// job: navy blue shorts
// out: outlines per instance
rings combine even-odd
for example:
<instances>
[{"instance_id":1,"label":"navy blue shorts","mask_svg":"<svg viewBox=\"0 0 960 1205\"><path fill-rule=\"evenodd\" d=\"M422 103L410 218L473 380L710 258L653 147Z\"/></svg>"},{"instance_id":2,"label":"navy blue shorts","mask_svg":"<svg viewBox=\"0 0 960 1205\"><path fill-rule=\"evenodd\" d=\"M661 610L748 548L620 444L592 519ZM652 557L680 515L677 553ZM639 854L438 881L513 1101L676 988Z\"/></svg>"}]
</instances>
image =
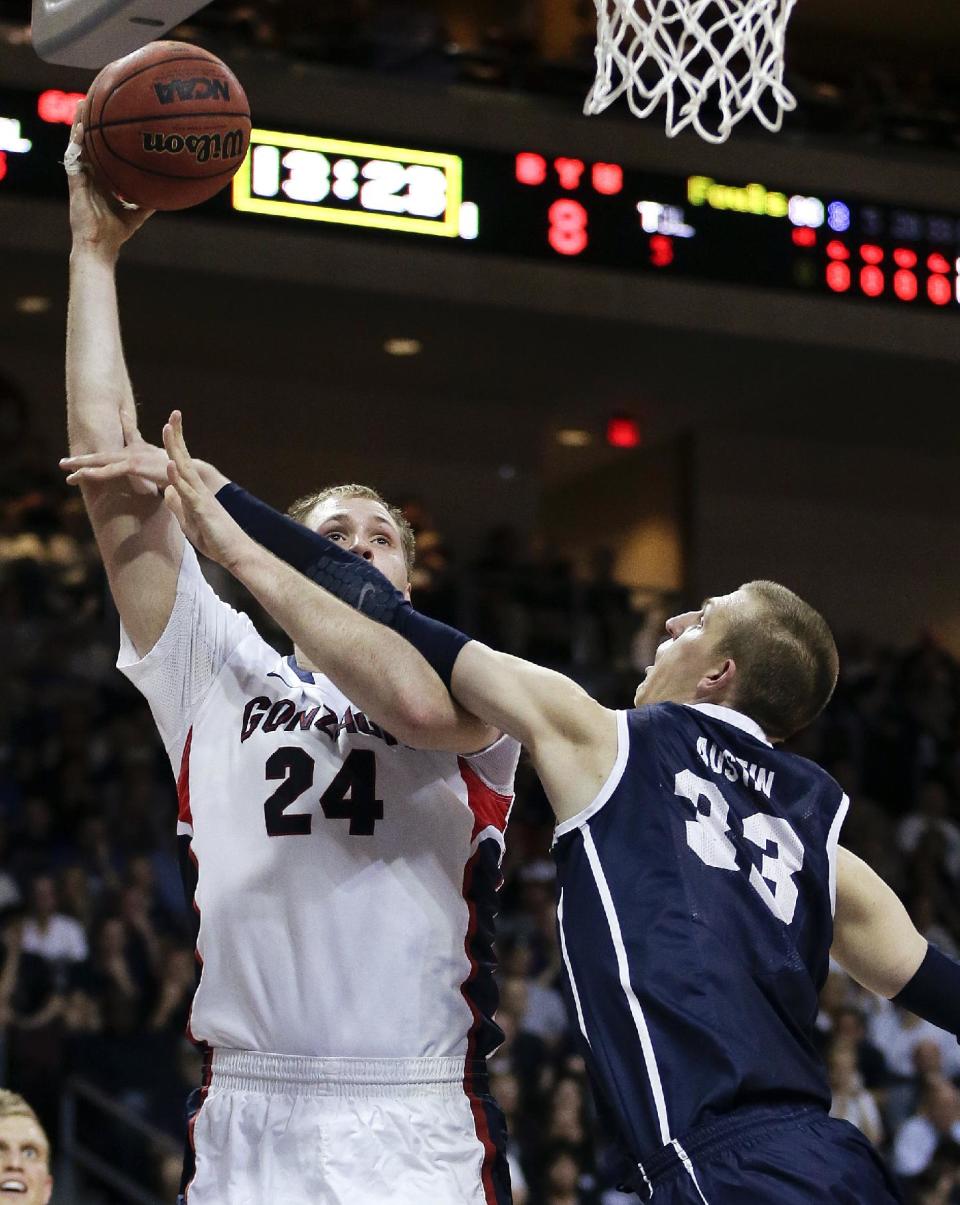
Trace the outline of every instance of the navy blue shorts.
<instances>
[{"instance_id":1,"label":"navy blue shorts","mask_svg":"<svg viewBox=\"0 0 960 1205\"><path fill-rule=\"evenodd\" d=\"M667 1146L645 1163L635 1187L641 1198L659 1205L879 1205L904 1205L897 1184L866 1137L849 1123L831 1118L817 1107L791 1108L746 1108L727 1118L702 1127L671 1146Z\"/></svg>"}]
</instances>

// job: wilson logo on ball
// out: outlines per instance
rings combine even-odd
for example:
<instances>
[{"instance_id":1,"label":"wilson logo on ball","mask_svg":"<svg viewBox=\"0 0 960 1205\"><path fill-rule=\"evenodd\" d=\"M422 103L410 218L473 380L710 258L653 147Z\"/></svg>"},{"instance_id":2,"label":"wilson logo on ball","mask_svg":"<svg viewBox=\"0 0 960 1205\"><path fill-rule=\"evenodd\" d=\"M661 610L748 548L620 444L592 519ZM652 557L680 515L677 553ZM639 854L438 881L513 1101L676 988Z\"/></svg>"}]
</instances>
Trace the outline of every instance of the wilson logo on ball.
<instances>
[{"instance_id":1,"label":"wilson logo on ball","mask_svg":"<svg viewBox=\"0 0 960 1205\"><path fill-rule=\"evenodd\" d=\"M195 135L166 134L146 132L142 133L143 151L148 152L178 155L185 152L193 156L198 163L204 163L211 159L228 159L240 157L243 149L244 139L242 131L234 130L222 135L218 133Z\"/></svg>"},{"instance_id":2,"label":"wilson logo on ball","mask_svg":"<svg viewBox=\"0 0 960 1205\"><path fill-rule=\"evenodd\" d=\"M193 100L230 100L229 82L223 79L215 79L202 77L187 79L177 79L166 82L156 81L153 86L158 100L162 105Z\"/></svg>"}]
</instances>

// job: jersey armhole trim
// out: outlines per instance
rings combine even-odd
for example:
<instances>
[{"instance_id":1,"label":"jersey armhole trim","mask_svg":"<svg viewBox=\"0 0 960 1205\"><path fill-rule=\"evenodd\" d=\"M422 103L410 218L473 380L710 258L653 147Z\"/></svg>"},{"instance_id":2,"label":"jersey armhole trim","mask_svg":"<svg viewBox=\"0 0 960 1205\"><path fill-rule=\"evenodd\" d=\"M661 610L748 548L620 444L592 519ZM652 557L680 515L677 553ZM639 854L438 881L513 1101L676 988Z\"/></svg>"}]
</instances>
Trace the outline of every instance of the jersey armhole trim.
<instances>
[{"instance_id":1,"label":"jersey armhole trim","mask_svg":"<svg viewBox=\"0 0 960 1205\"><path fill-rule=\"evenodd\" d=\"M625 769L629 753L629 731L626 711L617 711L618 744L617 757L608 777L593 801L578 813L558 824L555 829L553 843L569 832L586 824L607 802L619 784Z\"/></svg>"},{"instance_id":2,"label":"jersey armhole trim","mask_svg":"<svg viewBox=\"0 0 960 1205\"><path fill-rule=\"evenodd\" d=\"M831 916L835 916L837 883L837 860L840 831L848 810L850 802L849 797L844 793L828 833L827 840L827 852L829 872L829 889L831 912Z\"/></svg>"},{"instance_id":3,"label":"jersey armhole trim","mask_svg":"<svg viewBox=\"0 0 960 1205\"><path fill-rule=\"evenodd\" d=\"M499 736L482 749L470 754L457 754L458 759L462 759L470 768L491 790L501 795L513 797L516 768L520 753L520 745L513 737L502 731ZM506 760L508 756L513 765L508 781L498 782L484 771L484 758L496 750Z\"/></svg>"}]
</instances>

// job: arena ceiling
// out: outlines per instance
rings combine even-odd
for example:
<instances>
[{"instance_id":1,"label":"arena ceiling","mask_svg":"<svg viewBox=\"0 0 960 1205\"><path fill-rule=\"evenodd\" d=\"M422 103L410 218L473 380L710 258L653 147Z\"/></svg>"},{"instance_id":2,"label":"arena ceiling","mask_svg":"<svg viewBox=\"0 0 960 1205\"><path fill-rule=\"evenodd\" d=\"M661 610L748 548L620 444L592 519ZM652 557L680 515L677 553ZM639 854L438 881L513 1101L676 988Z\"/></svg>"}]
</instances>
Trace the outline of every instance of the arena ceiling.
<instances>
[{"instance_id":1,"label":"arena ceiling","mask_svg":"<svg viewBox=\"0 0 960 1205\"><path fill-rule=\"evenodd\" d=\"M825 63L840 65L845 58L849 67L856 68L869 54L878 52L898 60L908 59L919 67L926 61L938 66L956 62L956 47L960 42L960 16L956 5L947 0L854 0L798 0L791 22L792 34L803 48L804 57L821 54ZM4 15L14 18L20 13L25 24L30 18L31 0L8 0L3 6ZM207 8L228 10L237 6L235 0L212 0ZM428 7L442 10L443 4L429 0Z\"/></svg>"}]
</instances>

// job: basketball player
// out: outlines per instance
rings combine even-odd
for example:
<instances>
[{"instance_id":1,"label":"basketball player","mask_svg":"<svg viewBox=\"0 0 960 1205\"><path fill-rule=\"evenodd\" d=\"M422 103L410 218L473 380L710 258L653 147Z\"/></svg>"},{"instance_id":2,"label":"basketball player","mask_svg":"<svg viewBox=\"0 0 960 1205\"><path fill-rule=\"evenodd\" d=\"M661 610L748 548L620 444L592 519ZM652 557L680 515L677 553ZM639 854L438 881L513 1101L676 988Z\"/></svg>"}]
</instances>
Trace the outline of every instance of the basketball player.
<instances>
[{"instance_id":1,"label":"basketball player","mask_svg":"<svg viewBox=\"0 0 960 1205\"><path fill-rule=\"evenodd\" d=\"M900 1200L897 1188L866 1139L851 1124L828 1117L829 1087L813 1042L818 993L826 976L830 950L859 982L955 1034L960 1032L960 966L926 943L889 887L837 843L849 801L834 780L818 767L775 746L816 718L832 694L839 662L825 621L795 594L775 583L756 581L674 618L629 712L608 711L566 677L483 646L421 615L374 570L266 508L232 483L213 496L192 467L176 415L164 438L174 461L169 498L190 538L253 589L282 624L284 578L269 569L272 557L241 530L228 511L292 564L397 631L384 631L320 591L298 599L297 615L310 614L309 648L318 660L337 639L370 658L378 647L401 659L393 638L399 631L421 650L466 709L524 741L556 812L560 934L571 1008L599 1099L633 1165L636 1191L661 1205L797 1205L808 1202L883 1204Z\"/></svg>"},{"instance_id":2,"label":"basketball player","mask_svg":"<svg viewBox=\"0 0 960 1205\"><path fill-rule=\"evenodd\" d=\"M0 1200L15 1201L23 1205L48 1205L53 1189L53 1181L49 1167L50 1148L48 1139L34 1111L22 1096L7 1090L0 1090Z\"/></svg>"},{"instance_id":3,"label":"basketball player","mask_svg":"<svg viewBox=\"0 0 960 1205\"><path fill-rule=\"evenodd\" d=\"M455 706L434 672L415 653L400 664L378 653L355 681L347 641L323 667L304 652L294 616L285 612L296 655L283 659L259 637L249 619L221 601L201 576L196 556L154 487L139 479L82 482L84 497L122 623L119 668L146 696L177 778L182 865L197 917L199 979L188 1030L206 1049L204 1080L190 1123L182 1199L190 1205L479 1205L509 1202L504 1123L487 1089L484 1057L499 1044L492 945L496 888L519 745ZM71 453L120 450L137 423L120 337L115 278L116 255L145 215L113 212L75 161L69 174L72 233L67 351L68 421ZM401 515L368 489L345 487L322 492L304 503L304 520L408 592L414 540ZM287 602L319 591L292 570ZM340 690L322 672L335 669Z\"/></svg>"}]
</instances>

